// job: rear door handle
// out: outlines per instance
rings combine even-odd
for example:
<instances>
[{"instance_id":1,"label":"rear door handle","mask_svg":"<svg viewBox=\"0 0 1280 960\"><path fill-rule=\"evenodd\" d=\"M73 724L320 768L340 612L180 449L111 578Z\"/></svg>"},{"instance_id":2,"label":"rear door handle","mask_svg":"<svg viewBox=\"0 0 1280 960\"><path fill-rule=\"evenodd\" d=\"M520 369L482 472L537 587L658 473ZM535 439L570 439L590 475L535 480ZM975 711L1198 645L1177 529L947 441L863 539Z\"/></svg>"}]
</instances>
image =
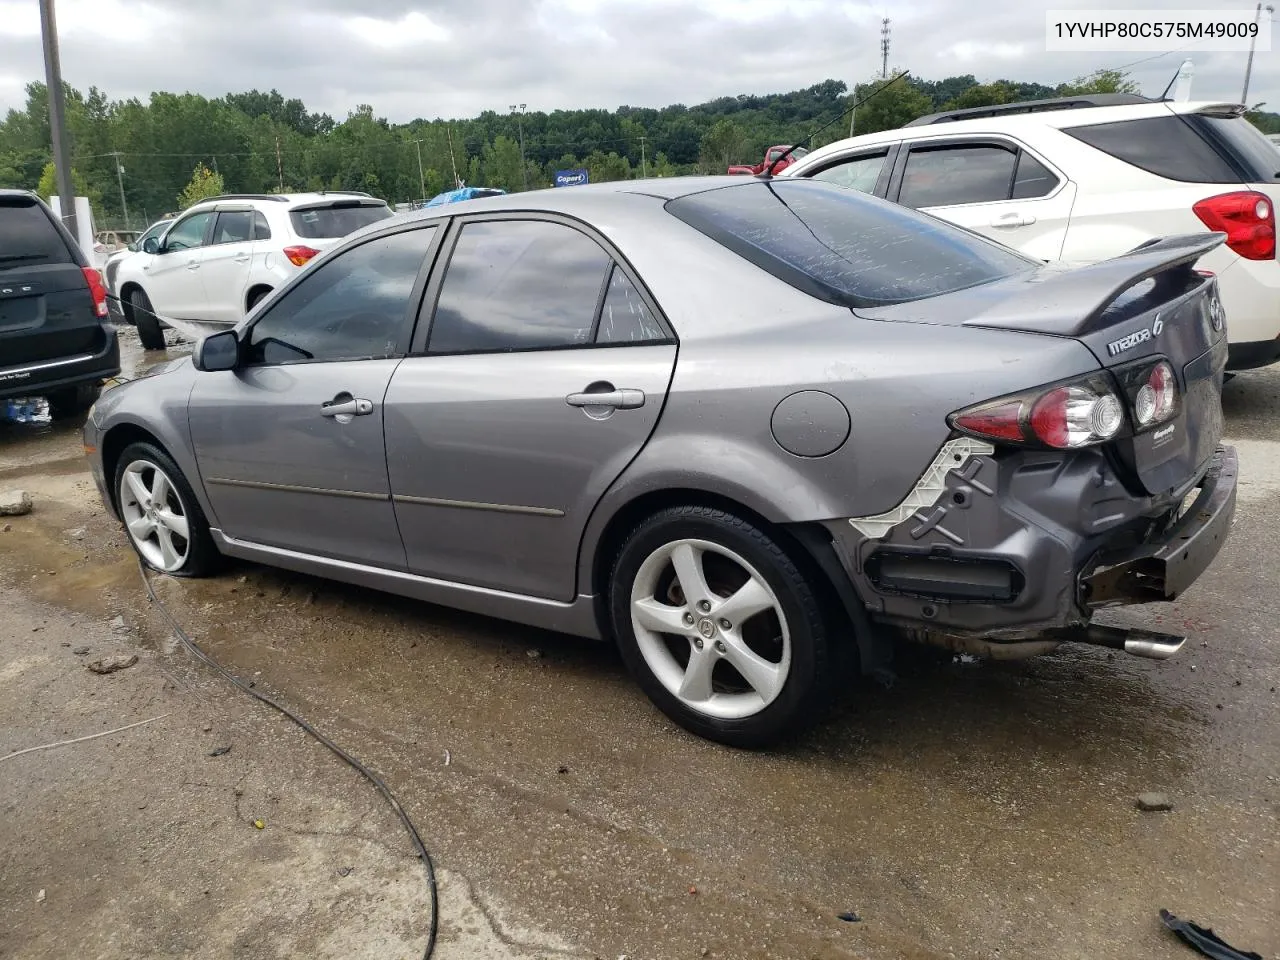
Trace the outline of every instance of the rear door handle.
<instances>
[{"instance_id":1,"label":"rear door handle","mask_svg":"<svg viewBox=\"0 0 1280 960\"><path fill-rule=\"evenodd\" d=\"M1037 220L1033 215L1015 211L999 215L993 218L990 225L996 228L1005 228L1027 226L1034 224Z\"/></svg>"},{"instance_id":2,"label":"rear door handle","mask_svg":"<svg viewBox=\"0 0 1280 960\"><path fill-rule=\"evenodd\" d=\"M565 399L568 405L576 407L610 407L616 409L633 409L642 407L645 403L646 398L644 392L638 389L625 388L599 392L582 392L569 394Z\"/></svg>"},{"instance_id":3,"label":"rear door handle","mask_svg":"<svg viewBox=\"0 0 1280 960\"><path fill-rule=\"evenodd\" d=\"M192 271L200 268L200 263L198 260L193 258L194 259L189 260L186 266L186 270Z\"/></svg>"},{"instance_id":4,"label":"rear door handle","mask_svg":"<svg viewBox=\"0 0 1280 960\"><path fill-rule=\"evenodd\" d=\"M244 254L246 255L239 255L233 258L235 262L240 263L248 263L251 259L250 255Z\"/></svg>"}]
</instances>

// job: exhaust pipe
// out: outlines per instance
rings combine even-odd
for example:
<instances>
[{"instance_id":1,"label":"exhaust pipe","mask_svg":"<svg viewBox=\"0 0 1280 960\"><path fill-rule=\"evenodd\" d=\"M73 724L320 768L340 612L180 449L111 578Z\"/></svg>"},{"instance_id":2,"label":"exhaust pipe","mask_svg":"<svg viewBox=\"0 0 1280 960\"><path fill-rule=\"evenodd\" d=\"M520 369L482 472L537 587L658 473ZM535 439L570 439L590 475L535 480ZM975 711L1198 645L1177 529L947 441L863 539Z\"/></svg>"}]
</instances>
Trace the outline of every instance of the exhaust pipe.
<instances>
[{"instance_id":1,"label":"exhaust pipe","mask_svg":"<svg viewBox=\"0 0 1280 960\"><path fill-rule=\"evenodd\" d=\"M1165 660L1177 654L1188 638L1134 628L1118 628L1095 624L1082 627L1055 632L1055 636L1065 641L1098 646L1121 651L1131 655L1150 659Z\"/></svg>"}]
</instances>

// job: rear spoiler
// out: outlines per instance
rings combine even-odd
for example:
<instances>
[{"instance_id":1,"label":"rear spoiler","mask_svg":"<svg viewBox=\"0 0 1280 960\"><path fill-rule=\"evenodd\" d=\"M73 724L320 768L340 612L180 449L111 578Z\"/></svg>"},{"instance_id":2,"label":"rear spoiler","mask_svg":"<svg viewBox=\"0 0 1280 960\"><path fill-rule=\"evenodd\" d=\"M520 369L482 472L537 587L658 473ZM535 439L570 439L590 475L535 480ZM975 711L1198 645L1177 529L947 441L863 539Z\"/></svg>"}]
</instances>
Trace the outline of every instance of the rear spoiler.
<instances>
[{"instance_id":1,"label":"rear spoiler","mask_svg":"<svg viewBox=\"0 0 1280 960\"><path fill-rule=\"evenodd\" d=\"M992 308L965 321L965 325L1026 330L1030 322L1038 332L1067 337L1080 336L1093 330L1106 310L1127 290L1150 278L1182 269L1190 270L1199 259L1220 245L1226 238L1226 233L1216 232L1174 236L1150 240L1126 253L1107 260L1074 269L1048 268L1028 278L1020 292L997 303Z\"/></svg>"}]
</instances>

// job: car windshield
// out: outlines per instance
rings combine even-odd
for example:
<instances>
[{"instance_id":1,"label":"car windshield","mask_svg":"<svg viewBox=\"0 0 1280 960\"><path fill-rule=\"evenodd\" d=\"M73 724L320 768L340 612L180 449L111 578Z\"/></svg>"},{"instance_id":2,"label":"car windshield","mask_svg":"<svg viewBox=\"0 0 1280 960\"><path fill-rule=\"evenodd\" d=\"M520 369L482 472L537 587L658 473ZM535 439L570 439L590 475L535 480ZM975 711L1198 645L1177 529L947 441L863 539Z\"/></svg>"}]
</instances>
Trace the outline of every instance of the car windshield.
<instances>
[{"instance_id":1,"label":"car windshield","mask_svg":"<svg viewBox=\"0 0 1280 960\"><path fill-rule=\"evenodd\" d=\"M1000 279L1035 267L1038 261L930 216L859 193L818 182L787 179L728 186L668 201L667 211L782 280L822 300L852 307L882 306L933 297Z\"/></svg>"},{"instance_id":2,"label":"car windshield","mask_svg":"<svg viewBox=\"0 0 1280 960\"><path fill-rule=\"evenodd\" d=\"M380 220L390 218L394 213L384 204L374 203L355 205L337 205L297 209L290 212L290 218L294 231L300 238L309 239L339 238Z\"/></svg>"}]
</instances>

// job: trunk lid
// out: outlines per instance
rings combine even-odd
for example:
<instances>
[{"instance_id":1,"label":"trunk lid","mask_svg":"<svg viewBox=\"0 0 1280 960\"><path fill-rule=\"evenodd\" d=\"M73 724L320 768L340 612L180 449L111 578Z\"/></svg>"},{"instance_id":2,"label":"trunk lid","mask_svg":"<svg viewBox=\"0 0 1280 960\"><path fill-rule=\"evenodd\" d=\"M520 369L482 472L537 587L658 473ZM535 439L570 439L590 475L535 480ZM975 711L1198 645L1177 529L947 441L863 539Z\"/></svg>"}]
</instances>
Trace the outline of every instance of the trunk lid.
<instances>
[{"instance_id":1,"label":"trunk lid","mask_svg":"<svg viewBox=\"0 0 1280 960\"><path fill-rule=\"evenodd\" d=\"M1122 398L1130 398L1154 363L1166 359L1174 370L1180 400L1177 415L1153 428L1123 436L1110 444L1132 477L1150 494L1167 493L1197 476L1208 464L1223 435L1221 392L1227 356L1226 322L1214 276L1193 269L1197 260L1223 242L1223 233L1180 236L1151 241L1120 257L1075 269L1054 265L946 296L859 313L881 319L980 327L1078 340L1113 375ZM1130 405L1128 422L1135 424Z\"/></svg>"},{"instance_id":2,"label":"trunk lid","mask_svg":"<svg viewBox=\"0 0 1280 960\"><path fill-rule=\"evenodd\" d=\"M44 361L100 351L106 334L97 316L83 267L83 258L68 235L60 229L42 203L29 194L0 194L0 380L6 370Z\"/></svg>"}]
</instances>

